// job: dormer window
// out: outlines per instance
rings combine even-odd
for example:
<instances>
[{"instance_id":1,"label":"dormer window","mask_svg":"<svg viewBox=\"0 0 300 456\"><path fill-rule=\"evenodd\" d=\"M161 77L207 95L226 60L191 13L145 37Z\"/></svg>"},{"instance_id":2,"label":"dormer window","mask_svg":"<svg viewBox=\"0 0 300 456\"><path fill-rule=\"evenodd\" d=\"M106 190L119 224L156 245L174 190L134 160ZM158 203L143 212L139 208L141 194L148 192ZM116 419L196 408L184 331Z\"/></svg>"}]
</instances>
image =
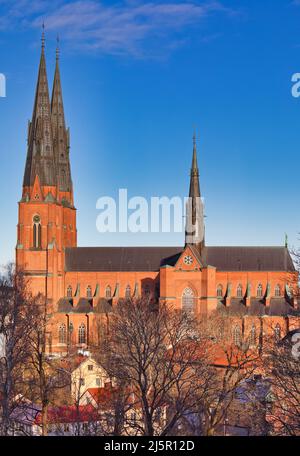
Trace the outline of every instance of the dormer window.
<instances>
[{"instance_id":1,"label":"dormer window","mask_svg":"<svg viewBox=\"0 0 300 456\"><path fill-rule=\"evenodd\" d=\"M87 288L87 292L86 295L87 293L87 298L92 298L92 290L91 286L88 286Z\"/></svg>"},{"instance_id":2,"label":"dormer window","mask_svg":"<svg viewBox=\"0 0 300 456\"><path fill-rule=\"evenodd\" d=\"M217 296L218 298L222 298L223 296L223 287L220 283L217 288Z\"/></svg>"},{"instance_id":3,"label":"dormer window","mask_svg":"<svg viewBox=\"0 0 300 456\"><path fill-rule=\"evenodd\" d=\"M243 289L241 284L239 284L237 288L237 296L238 298L242 298L243 296Z\"/></svg>"},{"instance_id":4,"label":"dormer window","mask_svg":"<svg viewBox=\"0 0 300 456\"><path fill-rule=\"evenodd\" d=\"M127 285L126 289L125 290L125 298L130 299L131 295L131 289L130 285Z\"/></svg>"},{"instance_id":5,"label":"dormer window","mask_svg":"<svg viewBox=\"0 0 300 456\"><path fill-rule=\"evenodd\" d=\"M263 296L263 288L262 284L259 284L257 288L257 296L258 298L262 298Z\"/></svg>"},{"instance_id":6,"label":"dormer window","mask_svg":"<svg viewBox=\"0 0 300 456\"><path fill-rule=\"evenodd\" d=\"M67 288L67 296L68 298L72 298L72 287L69 285Z\"/></svg>"},{"instance_id":7,"label":"dormer window","mask_svg":"<svg viewBox=\"0 0 300 456\"><path fill-rule=\"evenodd\" d=\"M281 295L281 288L279 284L277 284L275 288L275 297L280 297Z\"/></svg>"},{"instance_id":8,"label":"dormer window","mask_svg":"<svg viewBox=\"0 0 300 456\"><path fill-rule=\"evenodd\" d=\"M108 285L106 288L105 293L105 297L107 298L111 298L111 287Z\"/></svg>"}]
</instances>

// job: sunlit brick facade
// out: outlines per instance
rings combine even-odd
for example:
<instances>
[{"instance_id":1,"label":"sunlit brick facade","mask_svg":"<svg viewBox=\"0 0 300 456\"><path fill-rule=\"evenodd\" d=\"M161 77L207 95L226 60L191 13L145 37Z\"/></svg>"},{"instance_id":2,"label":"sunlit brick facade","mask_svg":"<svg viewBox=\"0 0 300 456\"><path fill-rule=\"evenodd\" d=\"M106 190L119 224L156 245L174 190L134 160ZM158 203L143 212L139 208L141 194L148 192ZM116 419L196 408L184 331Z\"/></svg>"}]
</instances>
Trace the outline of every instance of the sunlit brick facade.
<instances>
[{"instance_id":1,"label":"sunlit brick facade","mask_svg":"<svg viewBox=\"0 0 300 456\"><path fill-rule=\"evenodd\" d=\"M72 347L84 347L100 343L103 322L108 324L111 312L120 298L136 298L145 295L154 300L166 302L176 308L192 311L197 315L204 316L218 309L228 309L233 326L233 338L252 334L254 340L271 331L280 336L299 326L300 319L297 302L291 292L297 281L297 275L287 247L210 247L205 245L203 206L195 212L196 200L201 198L196 146L194 142L189 195L192 202L191 223L199 227L200 239L193 239L193 233L187 233L184 247L129 247L77 248L76 210L74 204L69 153L70 146L69 131L66 127L60 78L58 52L51 101L49 95L43 41L32 120L28 129L28 147L22 194L19 207L16 254L16 266L23 269L28 278L34 294L41 293L46 298L50 317L48 347L49 351L65 354Z\"/></svg>"}]
</instances>

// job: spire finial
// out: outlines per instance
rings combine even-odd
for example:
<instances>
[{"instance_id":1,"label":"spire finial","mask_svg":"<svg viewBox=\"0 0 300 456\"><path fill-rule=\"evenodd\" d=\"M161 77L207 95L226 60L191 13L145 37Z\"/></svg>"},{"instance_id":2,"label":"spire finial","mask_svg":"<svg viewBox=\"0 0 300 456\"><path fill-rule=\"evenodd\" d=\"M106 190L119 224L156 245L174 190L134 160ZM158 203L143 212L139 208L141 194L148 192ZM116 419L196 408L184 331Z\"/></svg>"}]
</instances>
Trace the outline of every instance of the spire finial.
<instances>
[{"instance_id":1,"label":"spire finial","mask_svg":"<svg viewBox=\"0 0 300 456\"><path fill-rule=\"evenodd\" d=\"M58 62L59 58L59 54L60 52L59 45L59 35L57 35L56 42L57 40L56 53L56 59Z\"/></svg>"},{"instance_id":2,"label":"spire finial","mask_svg":"<svg viewBox=\"0 0 300 456\"><path fill-rule=\"evenodd\" d=\"M196 144L196 128L194 124L193 142L193 145L195 148Z\"/></svg>"},{"instance_id":3,"label":"spire finial","mask_svg":"<svg viewBox=\"0 0 300 456\"><path fill-rule=\"evenodd\" d=\"M42 50L44 50L45 46L45 25L43 20L42 27L42 36L41 40L42 44Z\"/></svg>"},{"instance_id":4,"label":"spire finial","mask_svg":"<svg viewBox=\"0 0 300 456\"><path fill-rule=\"evenodd\" d=\"M285 247L288 248L288 236L286 232L285 235Z\"/></svg>"}]
</instances>

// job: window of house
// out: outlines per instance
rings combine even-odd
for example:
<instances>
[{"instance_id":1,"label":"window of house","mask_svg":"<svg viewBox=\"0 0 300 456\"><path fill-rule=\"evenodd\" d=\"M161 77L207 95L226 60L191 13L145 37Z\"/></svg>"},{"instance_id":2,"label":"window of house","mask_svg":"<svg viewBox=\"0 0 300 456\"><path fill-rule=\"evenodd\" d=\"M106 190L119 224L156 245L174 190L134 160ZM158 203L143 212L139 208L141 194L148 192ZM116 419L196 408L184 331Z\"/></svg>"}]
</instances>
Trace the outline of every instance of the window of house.
<instances>
[{"instance_id":1,"label":"window of house","mask_svg":"<svg viewBox=\"0 0 300 456\"><path fill-rule=\"evenodd\" d=\"M84 378L80 378L79 384L81 385L79 386L84 386L85 384L85 379Z\"/></svg>"},{"instance_id":2,"label":"window of house","mask_svg":"<svg viewBox=\"0 0 300 456\"><path fill-rule=\"evenodd\" d=\"M93 371L93 365L88 365L88 369L89 371Z\"/></svg>"},{"instance_id":3,"label":"window of house","mask_svg":"<svg viewBox=\"0 0 300 456\"><path fill-rule=\"evenodd\" d=\"M190 313L194 312L194 304L195 302L194 293L192 289L188 287L189 288L185 288L182 295L182 310L186 312Z\"/></svg>"},{"instance_id":4,"label":"window of house","mask_svg":"<svg viewBox=\"0 0 300 456\"><path fill-rule=\"evenodd\" d=\"M103 386L102 385L101 379L102 378L98 377L96 379L96 385L99 387Z\"/></svg>"}]
</instances>

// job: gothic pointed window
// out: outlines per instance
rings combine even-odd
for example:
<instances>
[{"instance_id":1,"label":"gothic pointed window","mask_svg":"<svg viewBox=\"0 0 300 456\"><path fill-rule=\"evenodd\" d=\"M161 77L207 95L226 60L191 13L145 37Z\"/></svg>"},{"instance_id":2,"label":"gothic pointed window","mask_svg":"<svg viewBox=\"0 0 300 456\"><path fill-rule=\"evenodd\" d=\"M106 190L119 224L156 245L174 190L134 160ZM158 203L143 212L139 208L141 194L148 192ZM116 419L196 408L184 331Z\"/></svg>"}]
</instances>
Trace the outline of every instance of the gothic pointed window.
<instances>
[{"instance_id":1,"label":"gothic pointed window","mask_svg":"<svg viewBox=\"0 0 300 456\"><path fill-rule=\"evenodd\" d=\"M250 331L250 339L249 337L250 346L255 346L257 342L257 338L256 329L255 323L254 325L253 323Z\"/></svg>"},{"instance_id":2,"label":"gothic pointed window","mask_svg":"<svg viewBox=\"0 0 300 456\"><path fill-rule=\"evenodd\" d=\"M81 344L85 344L86 342L86 328L84 323L81 323L78 330L78 343Z\"/></svg>"},{"instance_id":3,"label":"gothic pointed window","mask_svg":"<svg viewBox=\"0 0 300 456\"><path fill-rule=\"evenodd\" d=\"M67 288L67 297L72 298L72 287L70 284Z\"/></svg>"},{"instance_id":4,"label":"gothic pointed window","mask_svg":"<svg viewBox=\"0 0 300 456\"><path fill-rule=\"evenodd\" d=\"M258 298L262 298L263 296L263 288L262 284L259 284L257 288L257 296Z\"/></svg>"},{"instance_id":5,"label":"gothic pointed window","mask_svg":"<svg viewBox=\"0 0 300 456\"><path fill-rule=\"evenodd\" d=\"M125 290L125 298L130 299L131 295L131 289L130 285L127 285L126 289Z\"/></svg>"},{"instance_id":6,"label":"gothic pointed window","mask_svg":"<svg viewBox=\"0 0 300 456\"><path fill-rule=\"evenodd\" d=\"M108 285L106 288L105 293L105 297L107 298L111 298L111 287Z\"/></svg>"},{"instance_id":7,"label":"gothic pointed window","mask_svg":"<svg viewBox=\"0 0 300 456\"><path fill-rule=\"evenodd\" d=\"M150 286L151 285L147 284L145 286L144 284L143 290L143 294L146 298L150 296L151 292Z\"/></svg>"},{"instance_id":8,"label":"gothic pointed window","mask_svg":"<svg viewBox=\"0 0 300 456\"><path fill-rule=\"evenodd\" d=\"M240 346L241 344L242 338L241 333L241 329L239 325L237 325L234 327L233 334L233 341L236 346Z\"/></svg>"},{"instance_id":9,"label":"gothic pointed window","mask_svg":"<svg viewBox=\"0 0 300 456\"><path fill-rule=\"evenodd\" d=\"M194 293L192 289L188 287L189 288L185 288L182 295L182 310L185 312L189 313L193 313L194 312L194 308L195 300Z\"/></svg>"},{"instance_id":10,"label":"gothic pointed window","mask_svg":"<svg viewBox=\"0 0 300 456\"><path fill-rule=\"evenodd\" d=\"M277 323L274 330L274 334L275 340L276 342L280 341L281 337L281 326L278 324Z\"/></svg>"},{"instance_id":11,"label":"gothic pointed window","mask_svg":"<svg viewBox=\"0 0 300 456\"><path fill-rule=\"evenodd\" d=\"M87 293L87 298L92 298L92 290L91 286L88 286L87 288L87 292L86 295Z\"/></svg>"},{"instance_id":12,"label":"gothic pointed window","mask_svg":"<svg viewBox=\"0 0 300 456\"><path fill-rule=\"evenodd\" d=\"M41 224L40 217L37 215L36 214L33 218L33 248L38 249L42 248L41 247Z\"/></svg>"},{"instance_id":13,"label":"gothic pointed window","mask_svg":"<svg viewBox=\"0 0 300 456\"><path fill-rule=\"evenodd\" d=\"M223 296L223 288L221 284L219 284L217 288L217 296L218 298L222 298Z\"/></svg>"},{"instance_id":14,"label":"gothic pointed window","mask_svg":"<svg viewBox=\"0 0 300 456\"><path fill-rule=\"evenodd\" d=\"M239 284L237 288L237 296L238 298L242 298L243 296L243 289L241 284Z\"/></svg>"},{"instance_id":15,"label":"gothic pointed window","mask_svg":"<svg viewBox=\"0 0 300 456\"><path fill-rule=\"evenodd\" d=\"M61 325L60 323L59 330L59 343L61 344L65 344L66 342L66 326L63 322Z\"/></svg>"},{"instance_id":16,"label":"gothic pointed window","mask_svg":"<svg viewBox=\"0 0 300 456\"><path fill-rule=\"evenodd\" d=\"M277 284L275 288L275 297L280 297L281 295L281 288L279 284Z\"/></svg>"}]
</instances>

